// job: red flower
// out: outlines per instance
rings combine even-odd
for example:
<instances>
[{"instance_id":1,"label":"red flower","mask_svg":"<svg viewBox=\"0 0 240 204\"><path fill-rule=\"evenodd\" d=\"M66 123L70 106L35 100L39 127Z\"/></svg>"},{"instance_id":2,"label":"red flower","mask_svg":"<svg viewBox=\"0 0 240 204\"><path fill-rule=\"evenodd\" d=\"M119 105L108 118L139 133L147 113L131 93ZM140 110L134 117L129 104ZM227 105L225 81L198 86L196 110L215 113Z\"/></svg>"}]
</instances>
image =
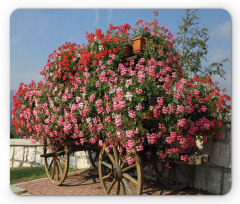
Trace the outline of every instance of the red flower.
<instances>
[{"instance_id":1,"label":"red flower","mask_svg":"<svg viewBox=\"0 0 240 204\"><path fill-rule=\"evenodd\" d=\"M218 127L220 127L222 126L222 122L218 121L218 125L217 123Z\"/></svg>"},{"instance_id":2,"label":"red flower","mask_svg":"<svg viewBox=\"0 0 240 204\"><path fill-rule=\"evenodd\" d=\"M205 101L210 101L210 97L208 96L206 96L205 99Z\"/></svg>"},{"instance_id":3,"label":"red flower","mask_svg":"<svg viewBox=\"0 0 240 204\"><path fill-rule=\"evenodd\" d=\"M222 134L218 134L217 137L219 139L221 139L222 138Z\"/></svg>"}]
</instances>

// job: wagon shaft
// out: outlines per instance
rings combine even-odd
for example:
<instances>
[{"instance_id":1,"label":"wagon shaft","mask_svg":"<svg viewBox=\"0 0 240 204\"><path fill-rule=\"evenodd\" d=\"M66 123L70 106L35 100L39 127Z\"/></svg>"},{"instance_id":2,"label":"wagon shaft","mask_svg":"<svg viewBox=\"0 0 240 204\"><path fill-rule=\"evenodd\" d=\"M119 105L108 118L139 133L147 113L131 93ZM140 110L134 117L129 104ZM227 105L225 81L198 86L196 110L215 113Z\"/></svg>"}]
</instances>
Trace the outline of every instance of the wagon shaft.
<instances>
[{"instance_id":1,"label":"wagon shaft","mask_svg":"<svg viewBox=\"0 0 240 204\"><path fill-rule=\"evenodd\" d=\"M51 153L41 154L40 157L42 157L46 158L59 155L60 156L65 154L65 151L64 150L56 153Z\"/></svg>"}]
</instances>

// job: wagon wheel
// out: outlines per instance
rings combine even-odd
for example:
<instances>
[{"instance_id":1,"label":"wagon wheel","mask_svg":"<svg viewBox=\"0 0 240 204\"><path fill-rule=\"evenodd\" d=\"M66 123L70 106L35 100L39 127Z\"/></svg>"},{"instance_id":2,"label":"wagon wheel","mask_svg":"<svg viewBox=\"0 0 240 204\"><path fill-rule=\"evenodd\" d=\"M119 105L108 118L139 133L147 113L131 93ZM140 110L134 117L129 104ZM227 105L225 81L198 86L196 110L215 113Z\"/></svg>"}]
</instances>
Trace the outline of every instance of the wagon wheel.
<instances>
[{"instance_id":1,"label":"wagon wheel","mask_svg":"<svg viewBox=\"0 0 240 204\"><path fill-rule=\"evenodd\" d=\"M66 178L68 172L69 164L69 155L67 146L66 146L60 151L52 151L49 156L44 157L44 160L45 170L50 181L52 183L56 185L61 185L64 181ZM44 154L47 154L47 147L48 146L44 145Z\"/></svg>"},{"instance_id":2,"label":"wagon wheel","mask_svg":"<svg viewBox=\"0 0 240 204\"><path fill-rule=\"evenodd\" d=\"M101 150L95 149L91 150L87 150L89 159L90 162L92 167L96 170L98 170L98 159L100 151Z\"/></svg>"},{"instance_id":3,"label":"wagon wheel","mask_svg":"<svg viewBox=\"0 0 240 204\"><path fill-rule=\"evenodd\" d=\"M157 178L160 183L164 186L171 189L176 190L182 190L188 186L190 184L194 177L195 171L195 166L189 165L186 163L179 163L173 162L175 163L169 163L169 165L170 166L166 167L166 163L161 163L161 167L160 171L157 164L154 164L154 167Z\"/></svg>"},{"instance_id":4,"label":"wagon wheel","mask_svg":"<svg viewBox=\"0 0 240 204\"><path fill-rule=\"evenodd\" d=\"M135 162L129 166L126 162L121 161L125 154L117 151L116 145L108 154L105 150L106 144L104 144L100 152L99 157L99 163L98 167L99 177L100 183L105 195L114 195L114 194L118 195L122 194L123 195L140 195L142 192L143 179L141 158L138 153L134 150L134 156Z\"/></svg>"}]
</instances>

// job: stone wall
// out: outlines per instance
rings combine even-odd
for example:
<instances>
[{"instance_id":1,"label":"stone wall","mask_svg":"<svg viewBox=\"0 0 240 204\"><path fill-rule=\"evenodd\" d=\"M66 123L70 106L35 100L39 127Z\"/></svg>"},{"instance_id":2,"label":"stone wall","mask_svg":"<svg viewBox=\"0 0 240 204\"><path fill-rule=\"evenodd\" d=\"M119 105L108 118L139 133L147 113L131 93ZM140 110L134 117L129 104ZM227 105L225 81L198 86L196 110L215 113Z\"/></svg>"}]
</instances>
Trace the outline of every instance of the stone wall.
<instances>
[{"instance_id":1,"label":"stone wall","mask_svg":"<svg viewBox=\"0 0 240 204\"><path fill-rule=\"evenodd\" d=\"M208 141L204 146L203 153L209 154L209 162L201 166L196 166L196 171L195 178L193 184L194 188L204 190L216 194L225 194L229 192L231 188L231 116L229 113L224 119L223 125L219 130L217 134L222 134L222 139L213 138Z\"/></svg>"},{"instance_id":2,"label":"stone wall","mask_svg":"<svg viewBox=\"0 0 240 204\"><path fill-rule=\"evenodd\" d=\"M44 166L44 161L42 157L39 156L43 153L43 146L38 143L33 144L29 141L31 140L15 139L11 139L10 142L10 167L31 167ZM74 152L76 153L70 155L69 162L70 169L71 168L85 169L91 167L88 157L87 153L84 151L80 151L78 152Z\"/></svg>"}]
</instances>

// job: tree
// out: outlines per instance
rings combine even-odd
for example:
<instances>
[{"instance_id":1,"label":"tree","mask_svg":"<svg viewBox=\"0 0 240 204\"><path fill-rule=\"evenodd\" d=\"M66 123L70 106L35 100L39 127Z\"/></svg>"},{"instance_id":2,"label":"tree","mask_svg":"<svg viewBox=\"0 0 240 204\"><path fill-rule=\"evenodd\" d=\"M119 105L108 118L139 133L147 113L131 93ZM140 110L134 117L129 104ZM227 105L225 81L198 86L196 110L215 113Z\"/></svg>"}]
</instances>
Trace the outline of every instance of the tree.
<instances>
[{"instance_id":1,"label":"tree","mask_svg":"<svg viewBox=\"0 0 240 204\"><path fill-rule=\"evenodd\" d=\"M201 76L201 77L205 76L220 75L220 77L224 78L225 72L223 69L224 62L228 61L228 58L224 59L220 62L214 62L209 65L207 61L206 55L208 54L208 47L207 43L210 38L208 32L208 28L199 28L198 26L200 22L200 18L196 14L197 10L191 10L187 9L186 12L186 16L182 18L182 23L178 26L179 30L176 35L176 40L178 47L179 51L179 55L182 67L186 76L190 78L194 76Z\"/></svg>"}]
</instances>

